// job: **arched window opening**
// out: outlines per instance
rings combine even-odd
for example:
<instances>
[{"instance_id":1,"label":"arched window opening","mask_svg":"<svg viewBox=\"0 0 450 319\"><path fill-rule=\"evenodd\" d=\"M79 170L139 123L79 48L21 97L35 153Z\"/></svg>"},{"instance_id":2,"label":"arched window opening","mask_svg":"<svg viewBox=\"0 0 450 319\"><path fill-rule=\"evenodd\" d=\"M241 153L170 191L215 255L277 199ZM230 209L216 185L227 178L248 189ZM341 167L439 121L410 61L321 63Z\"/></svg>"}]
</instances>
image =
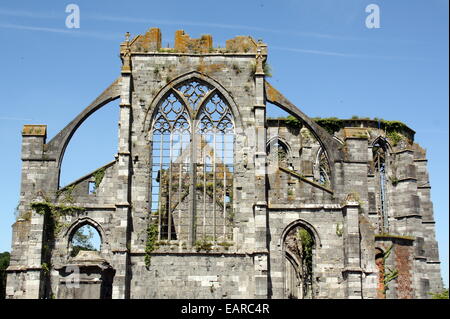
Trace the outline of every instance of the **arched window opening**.
<instances>
[{"instance_id":1,"label":"arched window opening","mask_svg":"<svg viewBox=\"0 0 450 319\"><path fill-rule=\"evenodd\" d=\"M234 126L233 117L230 108L222 97L215 92L204 104L200 109L198 116L196 140L199 146L198 151L197 163L198 190L196 196L197 225L201 227L197 230L198 236L204 240L212 239L214 241L226 241L232 239L231 225L232 207L233 180L234 168Z\"/></svg>"},{"instance_id":2,"label":"arched window opening","mask_svg":"<svg viewBox=\"0 0 450 319\"><path fill-rule=\"evenodd\" d=\"M288 232L284 241L285 261L285 295L290 299L309 299L314 298L313 287L313 251L315 244L314 237L308 229L300 225L294 227Z\"/></svg>"},{"instance_id":3,"label":"arched window opening","mask_svg":"<svg viewBox=\"0 0 450 319\"><path fill-rule=\"evenodd\" d=\"M380 221L379 226L379 232L384 233L388 232L388 228L387 195L387 191L386 189L387 185L386 181L387 161L388 150L386 141L381 138L374 143L372 148L373 166L373 170L376 180L377 194L378 194L376 202L378 216Z\"/></svg>"},{"instance_id":4,"label":"arched window opening","mask_svg":"<svg viewBox=\"0 0 450 319\"><path fill-rule=\"evenodd\" d=\"M320 184L326 187L330 187L331 184L330 179L330 168L326 154L323 148L321 147L318 152L317 155L316 160L314 164L314 180Z\"/></svg>"},{"instance_id":5,"label":"arched window opening","mask_svg":"<svg viewBox=\"0 0 450 319\"><path fill-rule=\"evenodd\" d=\"M189 191L188 186L190 177L189 173L190 169L189 145L191 128L189 111L174 93L170 93L163 101L160 106L153 125L152 146L152 195L151 208L152 212L158 214L159 232L160 239L177 239L177 232L174 226L173 215L176 208L178 216L184 216L187 208L181 204L183 200L187 195ZM185 220L178 220L178 227L188 227Z\"/></svg>"},{"instance_id":6,"label":"arched window opening","mask_svg":"<svg viewBox=\"0 0 450 319\"><path fill-rule=\"evenodd\" d=\"M70 256L74 257L81 251L101 251L101 238L99 232L95 228L90 225L85 225L78 228L74 233L71 238L70 245Z\"/></svg>"},{"instance_id":7,"label":"arched window opening","mask_svg":"<svg viewBox=\"0 0 450 319\"><path fill-rule=\"evenodd\" d=\"M158 216L159 240L188 240L203 239L218 241L230 240L232 232L229 221L232 214L232 204L234 161L234 120L229 106L225 100L213 87L198 80L193 80L179 85L162 100L153 118L152 135L152 192L151 209L153 214Z\"/></svg>"},{"instance_id":8,"label":"arched window opening","mask_svg":"<svg viewBox=\"0 0 450 319\"><path fill-rule=\"evenodd\" d=\"M290 168L291 162L289 151L287 145L279 139L275 138L268 143L267 147L268 161L268 165L274 165L287 168Z\"/></svg>"}]
</instances>

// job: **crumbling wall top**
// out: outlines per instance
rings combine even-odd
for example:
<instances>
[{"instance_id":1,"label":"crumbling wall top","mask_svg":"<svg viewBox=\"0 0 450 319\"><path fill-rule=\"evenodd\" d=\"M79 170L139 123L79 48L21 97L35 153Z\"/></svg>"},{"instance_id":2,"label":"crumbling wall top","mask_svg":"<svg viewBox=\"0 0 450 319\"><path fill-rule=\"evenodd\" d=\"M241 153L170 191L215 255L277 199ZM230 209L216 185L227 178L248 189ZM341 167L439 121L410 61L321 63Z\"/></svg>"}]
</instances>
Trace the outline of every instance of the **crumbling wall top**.
<instances>
[{"instance_id":1,"label":"crumbling wall top","mask_svg":"<svg viewBox=\"0 0 450 319\"><path fill-rule=\"evenodd\" d=\"M47 125L24 125L22 131L22 136L42 136L46 137L47 130Z\"/></svg>"},{"instance_id":2,"label":"crumbling wall top","mask_svg":"<svg viewBox=\"0 0 450 319\"><path fill-rule=\"evenodd\" d=\"M121 53L123 54L125 50L129 48L132 53L183 53L206 54L210 53L221 54L231 53L234 54L254 54L258 53L258 47L262 55L267 55L267 45L259 41L255 41L251 36L236 36L235 38L227 40L225 48L213 47L213 38L210 34L203 35L199 38L192 38L183 30L177 30L175 33L174 44L173 48L163 48L161 44L162 40L161 32L159 28L151 28L143 35L137 35L130 42L127 35L126 41L121 44Z\"/></svg>"}]
</instances>

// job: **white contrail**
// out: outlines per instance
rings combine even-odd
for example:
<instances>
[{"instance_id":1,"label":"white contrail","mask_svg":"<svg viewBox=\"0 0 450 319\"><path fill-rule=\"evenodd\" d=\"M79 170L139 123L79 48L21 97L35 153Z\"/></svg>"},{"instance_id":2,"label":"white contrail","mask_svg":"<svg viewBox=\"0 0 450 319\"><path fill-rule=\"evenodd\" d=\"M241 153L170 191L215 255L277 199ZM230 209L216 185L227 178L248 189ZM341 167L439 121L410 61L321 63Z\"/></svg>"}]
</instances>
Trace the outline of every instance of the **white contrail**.
<instances>
[{"instance_id":1,"label":"white contrail","mask_svg":"<svg viewBox=\"0 0 450 319\"><path fill-rule=\"evenodd\" d=\"M0 120L8 120L23 121L33 121L33 119L25 118L8 117L6 117L0 116Z\"/></svg>"},{"instance_id":2,"label":"white contrail","mask_svg":"<svg viewBox=\"0 0 450 319\"><path fill-rule=\"evenodd\" d=\"M282 47L274 46L270 46L269 49L273 49L277 50L295 52L309 54L321 55L332 56L342 57L359 58L373 58L378 59L401 60L410 60L419 61L424 59L407 57L397 56L391 56L373 55L359 54L340 52L326 51L306 49L296 48Z\"/></svg>"},{"instance_id":3,"label":"white contrail","mask_svg":"<svg viewBox=\"0 0 450 319\"><path fill-rule=\"evenodd\" d=\"M242 30L262 32L266 33L285 34L293 35L303 37L323 38L327 39L350 40L364 40L360 38L341 36L311 32L295 32L288 30L280 30L276 29L245 25L201 22L170 20L166 20L146 18L140 18L121 16L114 16L94 14L82 14L83 18L102 21L136 23L143 24L168 25L193 26L201 27L227 29ZM61 19L62 15L38 12L21 11L17 11L0 9L0 15L17 17L21 17L43 19Z\"/></svg>"},{"instance_id":4,"label":"white contrail","mask_svg":"<svg viewBox=\"0 0 450 319\"><path fill-rule=\"evenodd\" d=\"M19 30L25 30L32 31L47 32L64 34L74 36L89 37L98 38L96 39L117 40L122 35L118 34L116 35L114 34L110 34L98 32L90 32L92 31L86 32L78 30L70 29L63 29L44 27L29 26L25 25L9 24L0 24L0 28L14 29Z\"/></svg>"}]
</instances>

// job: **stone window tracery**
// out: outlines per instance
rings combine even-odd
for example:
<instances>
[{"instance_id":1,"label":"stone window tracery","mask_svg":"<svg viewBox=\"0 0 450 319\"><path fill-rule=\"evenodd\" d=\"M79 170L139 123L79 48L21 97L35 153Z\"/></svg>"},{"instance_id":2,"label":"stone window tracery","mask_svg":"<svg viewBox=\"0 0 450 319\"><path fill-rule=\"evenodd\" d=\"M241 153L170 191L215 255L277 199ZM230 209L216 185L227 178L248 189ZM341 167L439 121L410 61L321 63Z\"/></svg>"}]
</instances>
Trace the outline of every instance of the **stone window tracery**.
<instances>
[{"instance_id":1,"label":"stone window tracery","mask_svg":"<svg viewBox=\"0 0 450 319\"><path fill-rule=\"evenodd\" d=\"M268 164L271 165L276 165L287 168L291 168L291 161L290 157L289 150L286 144L278 138L275 138L267 144Z\"/></svg>"},{"instance_id":2,"label":"stone window tracery","mask_svg":"<svg viewBox=\"0 0 450 319\"><path fill-rule=\"evenodd\" d=\"M233 239L231 230L233 203L234 143L234 119L228 103L216 89L198 80L190 80L172 89L160 103L154 117L152 129L152 195L151 212L158 216L159 240L172 240L191 241L192 245L197 240L224 241Z\"/></svg>"},{"instance_id":3,"label":"stone window tracery","mask_svg":"<svg viewBox=\"0 0 450 319\"><path fill-rule=\"evenodd\" d=\"M314 177L315 181L324 186L329 187L331 183L330 180L330 168L326 154L323 148L321 147L318 152L317 155L316 160L314 164Z\"/></svg>"}]
</instances>

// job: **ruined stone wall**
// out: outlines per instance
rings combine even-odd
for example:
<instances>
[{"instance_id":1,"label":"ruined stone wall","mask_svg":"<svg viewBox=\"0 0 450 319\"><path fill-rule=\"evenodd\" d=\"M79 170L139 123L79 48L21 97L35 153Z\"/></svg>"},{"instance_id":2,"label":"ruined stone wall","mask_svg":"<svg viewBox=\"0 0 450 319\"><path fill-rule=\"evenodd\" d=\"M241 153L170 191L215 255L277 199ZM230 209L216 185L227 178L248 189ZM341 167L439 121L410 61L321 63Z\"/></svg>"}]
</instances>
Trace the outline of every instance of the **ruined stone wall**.
<instances>
[{"instance_id":1,"label":"ruined stone wall","mask_svg":"<svg viewBox=\"0 0 450 319\"><path fill-rule=\"evenodd\" d=\"M380 268L375 264L375 252L386 252L392 245L392 254L383 265L399 272L384 296L388 298L427 298L429 290L436 291L442 286L425 152L413 140L413 132L408 127L396 135L382 130L370 121L348 120L333 134L318 126L264 80L264 65L267 53L267 46L248 37L237 37L228 41L225 48L213 48L211 35L192 40L183 30L176 33L174 48L162 48L160 30L152 28L146 34L121 43L122 72L120 77L50 142L46 143L45 126L26 126L23 132L21 195L18 220L13 227L13 248L8 276L7 294L9 298L49 298L53 296L92 296L99 293L100 286L79 295L60 287L70 265L81 265L86 269L95 268L100 279L105 268L113 274L111 298L287 298L285 241L289 232L300 225L313 237L312 298L377 298ZM235 127L232 218L229 224L230 240L216 241L202 237L197 231L197 237L181 236L176 240L158 240L149 243L149 230L156 217L151 215L152 133L153 115L171 88L192 80L201 81L216 89L228 104L233 114ZM120 97L119 144L115 160L62 188L58 184L60 166L64 150L73 133L86 117L104 104ZM91 225L99 231L102 243L99 255L93 259L79 260L71 257L70 237L82 225ZM374 170L373 147L378 138L384 138L389 145L386 160L386 224L380 220L380 185ZM266 100L295 115L298 121L266 120ZM276 165L270 165L279 149L269 148L276 139L286 145L286 158ZM187 212L192 204L187 197L178 204ZM53 217L48 213L55 209L66 212ZM187 219L191 216L175 216L175 222ZM210 209L216 207L212 200L207 203ZM93 277L83 273L87 283ZM95 192L89 191L95 183Z\"/></svg>"}]
</instances>

